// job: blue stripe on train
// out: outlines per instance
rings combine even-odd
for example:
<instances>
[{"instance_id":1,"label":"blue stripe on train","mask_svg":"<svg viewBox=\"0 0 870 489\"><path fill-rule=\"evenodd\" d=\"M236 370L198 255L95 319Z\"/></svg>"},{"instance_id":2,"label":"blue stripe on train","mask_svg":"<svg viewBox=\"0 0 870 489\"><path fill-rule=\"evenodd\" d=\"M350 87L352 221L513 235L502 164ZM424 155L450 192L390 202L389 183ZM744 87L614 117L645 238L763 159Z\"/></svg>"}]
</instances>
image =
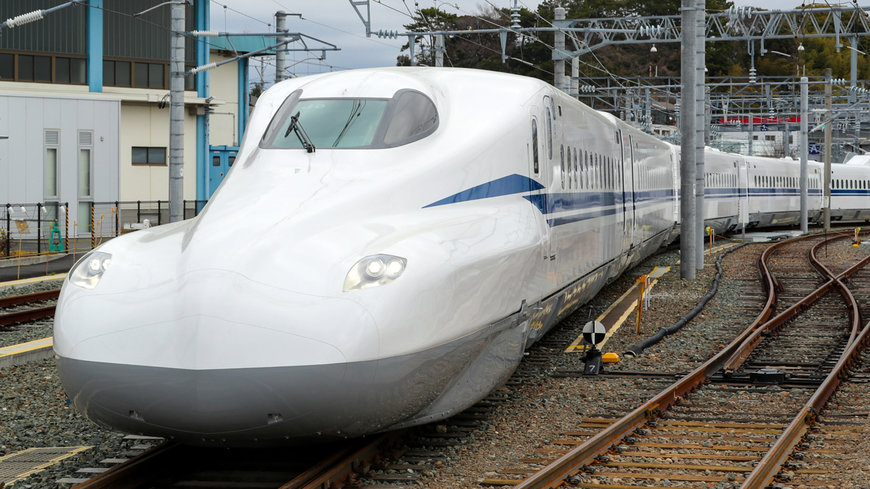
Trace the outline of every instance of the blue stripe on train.
<instances>
[{"instance_id":1,"label":"blue stripe on train","mask_svg":"<svg viewBox=\"0 0 870 489\"><path fill-rule=\"evenodd\" d=\"M533 193L545 187L535 180L518 174L513 174L468 189L427 205L424 208L508 195L529 193L522 196L545 215L561 212L599 207L595 210L547 220L550 227L614 214L621 211L620 207L624 202L624 193L620 191L615 192L587 191L583 192ZM755 197L800 196L800 189L788 188L705 188L705 199L740 197L745 192ZM672 199L674 195L672 188L634 192L634 206L645 205ZM833 189L832 194L841 196L854 195L870 195L870 190ZM809 189L809 195L821 195L821 189ZM626 192L625 197L630 193Z\"/></svg>"},{"instance_id":2,"label":"blue stripe on train","mask_svg":"<svg viewBox=\"0 0 870 489\"><path fill-rule=\"evenodd\" d=\"M513 174L471 188L424 206L424 208L495 197L539 190L545 188L540 183L530 178L517 174Z\"/></svg>"}]
</instances>

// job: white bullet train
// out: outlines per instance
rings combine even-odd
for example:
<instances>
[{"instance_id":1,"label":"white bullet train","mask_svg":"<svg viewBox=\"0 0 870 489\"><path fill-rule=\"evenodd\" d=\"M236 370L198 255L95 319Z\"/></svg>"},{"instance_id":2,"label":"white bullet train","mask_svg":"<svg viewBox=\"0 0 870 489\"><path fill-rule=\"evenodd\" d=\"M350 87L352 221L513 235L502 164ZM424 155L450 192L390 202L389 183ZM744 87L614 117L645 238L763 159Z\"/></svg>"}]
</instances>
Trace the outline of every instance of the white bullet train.
<instances>
[{"instance_id":1,"label":"white bullet train","mask_svg":"<svg viewBox=\"0 0 870 489\"><path fill-rule=\"evenodd\" d=\"M296 78L277 84L259 98L234 167L198 218L131 233L107 242L81 259L66 279L57 307L53 341L63 387L77 409L95 422L126 432L163 436L199 445L251 445L358 436L443 419L471 406L511 375L529 345L620 273L677 236L679 220L679 152L674 147L580 103L540 80L486 71L416 67L355 70ZM745 157L712 151L707 154L706 221L718 230L796 223L799 215L798 162ZM870 220L870 166L835 165L834 217ZM819 217L821 165L811 164L811 218Z\"/></svg>"}]
</instances>

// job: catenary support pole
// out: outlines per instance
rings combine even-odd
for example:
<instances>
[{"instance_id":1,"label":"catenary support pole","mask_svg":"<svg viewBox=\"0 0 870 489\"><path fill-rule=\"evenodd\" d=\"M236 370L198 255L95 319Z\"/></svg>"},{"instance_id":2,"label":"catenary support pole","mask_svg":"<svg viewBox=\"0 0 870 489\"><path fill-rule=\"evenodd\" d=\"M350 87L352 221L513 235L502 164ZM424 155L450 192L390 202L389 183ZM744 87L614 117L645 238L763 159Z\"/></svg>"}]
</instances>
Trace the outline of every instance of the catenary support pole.
<instances>
[{"instance_id":1,"label":"catenary support pole","mask_svg":"<svg viewBox=\"0 0 870 489\"><path fill-rule=\"evenodd\" d=\"M695 36L695 88L694 86L696 131L695 142L696 163L695 183L695 211L696 223L695 227L696 259L695 265L697 270L702 270L704 266L704 256L705 228L704 224L705 168L705 160L704 156L706 129L705 114L706 116L705 103L706 96L705 83L705 0L695 0L695 21L696 25Z\"/></svg>"},{"instance_id":2,"label":"catenary support pole","mask_svg":"<svg viewBox=\"0 0 870 489\"><path fill-rule=\"evenodd\" d=\"M830 232L831 171L831 153L832 131L832 68L825 68L825 105L824 150L824 228L825 232Z\"/></svg>"},{"instance_id":3,"label":"catenary support pole","mask_svg":"<svg viewBox=\"0 0 870 489\"><path fill-rule=\"evenodd\" d=\"M681 45L681 96L680 119L681 141L681 178L680 197L681 215L680 244L681 264L680 268L681 278L694 281L696 272L695 228L696 224L695 203L693 199L696 167L695 160L695 99L694 90L695 84L696 26L694 12L695 0L682 0L681 14L683 27Z\"/></svg>"},{"instance_id":4,"label":"catenary support pole","mask_svg":"<svg viewBox=\"0 0 870 489\"><path fill-rule=\"evenodd\" d=\"M800 209L801 231L804 235L808 233L808 78L804 76L800 80Z\"/></svg>"},{"instance_id":5,"label":"catenary support pole","mask_svg":"<svg viewBox=\"0 0 870 489\"><path fill-rule=\"evenodd\" d=\"M566 91L567 89L564 84L565 74L565 62L561 57L565 50L565 33L561 30L557 30L554 34L554 58L558 57L559 59L554 60L554 85L561 90ZM554 8L554 21L566 20L566 10L561 7Z\"/></svg>"},{"instance_id":6,"label":"catenary support pole","mask_svg":"<svg viewBox=\"0 0 870 489\"><path fill-rule=\"evenodd\" d=\"M747 107L748 113L748 128L749 126L748 135L748 150L747 154L751 157L754 153L754 115L750 106Z\"/></svg>"},{"instance_id":7,"label":"catenary support pole","mask_svg":"<svg viewBox=\"0 0 870 489\"><path fill-rule=\"evenodd\" d=\"M435 67L443 67L444 55L444 35L435 35Z\"/></svg>"},{"instance_id":8,"label":"catenary support pole","mask_svg":"<svg viewBox=\"0 0 870 489\"><path fill-rule=\"evenodd\" d=\"M286 79L285 69L286 63L286 45L282 45L276 49L276 69L275 82L278 83ZM276 32L280 33L287 32L286 22L287 12L279 11L275 13L276 21ZM276 40L282 42L287 40L286 37L281 37Z\"/></svg>"},{"instance_id":9,"label":"catenary support pole","mask_svg":"<svg viewBox=\"0 0 870 489\"><path fill-rule=\"evenodd\" d=\"M574 57L571 61L571 72L570 93L575 95L579 97L579 57Z\"/></svg>"},{"instance_id":10,"label":"catenary support pole","mask_svg":"<svg viewBox=\"0 0 870 489\"><path fill-rule=\"evenodd\" d=\"M171 223L183 220L183 187L184 165L184 81L185 71L184 67L185 53L185 13L186 3L180 2L173 2L170 9L171 29L170 62L170 106L169 177L169 219Z\"/></svg>"}]
</instances>

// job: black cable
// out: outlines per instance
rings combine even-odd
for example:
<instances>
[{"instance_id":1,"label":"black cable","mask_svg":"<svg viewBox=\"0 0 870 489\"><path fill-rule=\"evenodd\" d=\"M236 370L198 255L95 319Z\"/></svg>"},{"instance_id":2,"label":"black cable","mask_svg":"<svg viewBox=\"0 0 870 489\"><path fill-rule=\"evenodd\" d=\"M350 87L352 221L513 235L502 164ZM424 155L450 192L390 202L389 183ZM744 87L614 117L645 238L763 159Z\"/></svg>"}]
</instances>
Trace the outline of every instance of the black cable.
<instances>
[{"instance_id":1,"label":"black cable","mask_svg":"<svg viewBox=\"0 0 870 489\"><path fill-rule=\"evenodd\" d=\"M716 262L717 272L713 280L712 288L690 312L672 325L667 327L663 327L654 335L636 344L622 354L626 356L636 357L647 348L659 342L667 336L678 331L703 310L706 305L717 293L720 279L723 272L721 263L726 255L747 245L747 242L721 253Z\"/></svg>"}]
</instances>

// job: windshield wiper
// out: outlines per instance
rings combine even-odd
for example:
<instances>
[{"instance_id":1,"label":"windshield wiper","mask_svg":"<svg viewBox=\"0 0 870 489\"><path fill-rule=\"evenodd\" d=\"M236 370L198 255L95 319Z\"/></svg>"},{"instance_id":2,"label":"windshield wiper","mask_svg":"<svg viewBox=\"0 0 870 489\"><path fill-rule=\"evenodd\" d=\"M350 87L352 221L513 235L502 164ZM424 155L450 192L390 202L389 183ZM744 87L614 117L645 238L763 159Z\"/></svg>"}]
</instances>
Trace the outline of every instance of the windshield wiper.
<instances>
[{"instance_id":1,"label":"windshield wiper","mask_svg":"<svg viewBox=\"0 0 870 489\"><path fill-rule=\"evenodd\" d=\"M348 130L355 117L358 117L364 106L364 102L362 101L354 100L351 108L351 112L344 126L338 136L333 143L331 147L337 147L338 143L344 136Z\"/></svg>"},{"instance_id":2,"label":"windshield wiper","mask_svg":"<svg viewBox=\"0 0 870 489\"><path fill-rule=\"evenodd\" d=\"M284 139L292 132L296 135L303 147L309 153L313 153L316 149L299 121L300 112L297 112L295 115L291 116L291 121L284 135Z\"/></svg>"}]
</instances>

